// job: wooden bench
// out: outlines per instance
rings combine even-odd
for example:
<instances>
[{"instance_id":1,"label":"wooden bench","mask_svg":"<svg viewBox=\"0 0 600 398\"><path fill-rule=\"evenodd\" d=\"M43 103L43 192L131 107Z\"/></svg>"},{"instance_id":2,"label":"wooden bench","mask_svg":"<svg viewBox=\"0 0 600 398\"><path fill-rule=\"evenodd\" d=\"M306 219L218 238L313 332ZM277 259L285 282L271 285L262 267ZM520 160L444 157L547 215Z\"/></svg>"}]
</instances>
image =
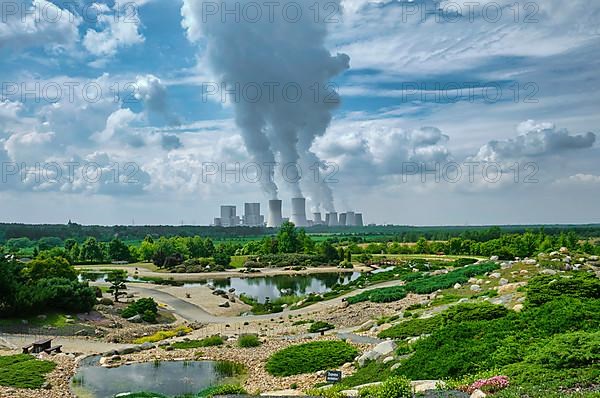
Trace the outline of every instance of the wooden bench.
<instances>
[{"instance_id":1,"label":"wooden bench","mask_svg":"<svg viewBox=\"0 0 600 398\"><path fill-rule=\"evenodd\" d=\"M29 354L29 352L33 346L33 344L28 344L30 345L24 346L22 348L22 353L25 354Z\"/></svg>"},{"instance_id":2,"label":"wooden bench","mask_svg":"<svg viewBox=\"0 0 600 398\"><path fill-rule=\"evenodd\" d=\"M52 352L61 353L62 351L61 352L62 345L58 345L44 350L45 353L47 354L51 354Z\"/></svg>"}]
</instances>

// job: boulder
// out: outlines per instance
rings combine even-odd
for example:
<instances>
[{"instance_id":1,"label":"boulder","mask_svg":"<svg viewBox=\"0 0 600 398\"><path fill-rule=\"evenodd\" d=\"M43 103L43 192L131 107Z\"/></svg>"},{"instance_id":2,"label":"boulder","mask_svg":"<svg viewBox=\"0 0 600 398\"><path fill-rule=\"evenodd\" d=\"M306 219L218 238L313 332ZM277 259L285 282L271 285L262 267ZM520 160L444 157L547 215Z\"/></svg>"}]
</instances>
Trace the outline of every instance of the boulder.
<instances>
[{"instance_id":1,"label":"boulder","mask_svg":"<svg viewBox=\"0 0 600 398\"><path fill-rule=\"evenodd\" d=\"M499 279L501 276L501 274L497 272L490 274L490 278L497 279Z\"/></svg>"},{"instance_id":2,"label":"boulder","mask_svg":"<svg viewBox=\"0 0 600 398\"><path fill-rule=\"evenodd\" d=\"M516 312L521 312L523 309L524 308L523 304L515 304L517 305L513 306L513 310Z\"/></svg>"},{"instance_id":3,"label":"boulder","mask_svg":"<svg viewBox=\"0 0 600 398\"><path fill-rule=\"evenodd\" d=\"M495 255L490 257L490 261L497 261L499 260L499 256Z\"/></svg>"},{"instance_id":4,"label":"boulder","mask_svg":"<svg viewBox=\"0 0 600 398\"><path fill-rule=\"evenodd\" d=\"M529 265L536 265L537 263L538 262L534 259L525 259L523 262L524 264Z\"/></svg>"},{"instance_id":5,"label":"boulder","mask_svg":"<svg viewBox=\"0 0 600 398\"><path fill-rule=\"evenodd\" d=\"M153 349L155 348L155 345L149 342L145 342L147 343L144 343L139 346L143 351Z\"/></svg>"},{"instance_id":6,"label":"boulder","mask_svg":"<svg viewBox=\"0 0 600 398\"><path fill-rule=\"evenodd\" d=\"M368 330L374 326L375 322L372 320L368 320L359 326L358 331L364 331Z\"/></svg>"},{"instance_id":7,"label":"boulder","mask_svg":"<svg viewBox=\"0 0 600 398\"><path fill-rule=\"evenodd\" d=\"M389 340L380 343L375 346L373 350L377 352L383 356L385 356L392 353L396 350L397 346L395 342L393 340Z\"/></svg>"},{"instance_id":8,"label":"boulder","mask_svg":"<svg viewBox=\"0 0 600 398\"><path fill-rule=\"evenodd\" d=\"M219 304L219 307L224 308L228 308L230 307L230 303L229 302L225 302L221 304Z\"/></svg>"},{"instance_id":9,"label":"boulder","mask_svg":"<svg viewBox=\"0 0 600 398\"><path fill-rule=\"evenodd\" d=\"M597 261L599 260L599 256L595 255L591 256L589 258L590 261Z\"/></svg>"},{"instance_id":10,"label":"boulder","mask_svg":"<svg viewBox=\"0 0 600 398\"><path fill-rule=\"evenodd\" d=\"M443 386L446 384L442 381L438 380L418 380L414 381L410 381L414 392L418 393L431 390L436 390L438 385Z\"/></svg>"},{"instance_id":11,"label":"boulder","mask_svg":"<svg viewBox=\"0 0 600 398\"><path fill-rule=\"evenodd\" d=\"M140 323L144 320L142 320L142 316L140 314L136 314L135 316L128 318L127 317L127 321L134 323Z\"/></svg>"},{"instance_id":12,"label":"boulder","mask_svg":"<svg viewBox=\"0 0 600 398\"><path fill-rule=\"evenodd\" d=\"M470 288L471 291L477 292L481 291L481 287L479 285L473 284L475 285L471 285Z\"/></svg>"},{"instance_id":13,"label":"boulder","mask_svg":"<svg viewBox=\"0 0 600 398\"><path fill-rule=\"evenodd\" d=\"M564 247L561 247L559 250L559 252L565 254L563 253L567 253L569 252L568 248Z\"/></svg>"},{"instance_id":14,"label":"boulder","mask_svg":"<svg viewBox=\"0 0 600 398\"><path fill-rule=\"evenodd\" d=\"M456 283L453 287L455 289L460 289L462 287L460 283Z\"/></svg>"},{"instance_id":15,"label":"boulder","mask_svg":"<svg viewBox=\"0 0 600 398\"><path fill-rule=\"evenodd\" d=\"M393 371L400 367L401 365L401 363L397 363L393 365L392 365L390 369Z\"/></svg>"},{"instance_id":16,"label":"boulder","mask_svg":"<svg viewBox=\"0 0 600 398\"><path fill-rule=\"evenodd\" d=\"M382 356L382 354L374 350L370 350L372 351L367 351L357 358L357 361L360 367L362 367L367 363L365 362L374 361L378 359Z\"/></svg>"},{"instance_id":17,"label":"boulder","mask_svg":"<svg viewBox=\"0 0 600 398\"><path fill-rule=\"evenodd\" d=\"M479 390L475 390L470 396L470 398L485 398L487 396L483 391Z\"/></svg>"},{"instance_id":18,"label":"boulder","mask_svg":"<svg viewBox=\"0 0 600 398\"><path fill-rule=\"evenodd\" d=\"M122 349L121 349L117 351L118 355L126 355L131 354L135 352L135 349L132 347L127 347Z\"/></svg>"},{"instance_id":19,"label":"boulder","mask_svg":"<svg viewBox=\"0 0 600 398\"><path fill-rule=\"evenodd\" d=\"M541 271L540 270L540 274L550 275L554 275L558 272L557 271L550 269L545 269Z\"/></svg>"},{"instance_id":20,"label":"boulder","mask_svg":"<svg viewBox=\"0 0 600 398\"><path fill-rule=\"evenodd\" d=\"M341 393L342 394L346 397L352 397L350 398L359 397L359 391L356 389L350 389L348 390L342 390Z\"/></svg>"},{"instance_id":21,"label":"boulder","mask_svg":"<svg viewBox=\"0 0 600 398\"><path fill-rule=\"evenodd\" d=\"M499 285L502 286L504 286L508 284L510 282L507 279L503 278L502 277L499 281Z\"/></svg>"},{"instance_id":22,"label":"boulder","mask_svg":"<svg viewBox=\"0 0 600 398\"><path fill-rule=\"evenodd\" d=\"M382 362L385 364L390 362L394 360L394 357L392 356L387 356L389 357L385 357Z\"/></svg>"}]
</instances>

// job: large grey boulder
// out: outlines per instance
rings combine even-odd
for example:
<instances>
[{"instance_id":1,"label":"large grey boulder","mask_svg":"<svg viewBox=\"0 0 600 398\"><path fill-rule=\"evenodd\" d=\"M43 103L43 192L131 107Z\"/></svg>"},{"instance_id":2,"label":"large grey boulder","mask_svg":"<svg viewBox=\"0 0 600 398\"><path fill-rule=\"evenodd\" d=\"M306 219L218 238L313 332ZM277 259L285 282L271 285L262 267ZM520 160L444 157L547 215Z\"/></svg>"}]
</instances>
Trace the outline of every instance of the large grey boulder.
<instances>
[{"instance_id":1,"label":"large grey boulder","mask_svg":"<svg viewBox=\"0 0 600 398\"><path fill-rule=\"evenodd\" d=\"M386 356L392 353L396 350L397 346L396 344L393 340L389 340L380 343L375 346L373 350L377 352L382 356Z\"/></svg>"}]
</instances>

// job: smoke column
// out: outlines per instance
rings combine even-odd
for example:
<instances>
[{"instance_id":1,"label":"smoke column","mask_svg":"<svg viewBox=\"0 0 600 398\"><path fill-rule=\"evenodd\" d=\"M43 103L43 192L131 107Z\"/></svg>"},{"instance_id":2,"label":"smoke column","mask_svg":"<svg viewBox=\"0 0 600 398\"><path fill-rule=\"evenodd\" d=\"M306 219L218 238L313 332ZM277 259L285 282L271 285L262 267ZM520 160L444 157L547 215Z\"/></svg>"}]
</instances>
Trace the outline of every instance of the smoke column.
<instances>
[{"instance_id":1,"label":"smoke column","mask_svg":"<svg viewBox=\"0 0 600 398\"><path fill-rule=\"evenodd\" d=\"M294 196L302 197L300 182L310 195L311 202L333 212L333 198L330 188L314 177L314 171L307 168L320 161L309 149L316 137L324 134L331 120L331 112L338 106L339 98L330 85L331 79L349 67L349 57L344 54L332 55L325 46L328 25L341 19L339 0L308 0L272 2L272 8L263 5L268 3L227 0L223 2L206 2L185 0L182 10L183 24L192 40L203 39L205 60L220 83L225 83L228 89L242 93L236 99L232 94L227 97L234 107L236 122L242 133L245 145L256 163L273 163L277 159L288 176L294 176L294 168L285 167L289 164L297 164L302 172L302 179L287 178ZM271 176L263 173L261 182L264 189L272 199L276 198L278 189Z\"/></svg>"}]
</instances>

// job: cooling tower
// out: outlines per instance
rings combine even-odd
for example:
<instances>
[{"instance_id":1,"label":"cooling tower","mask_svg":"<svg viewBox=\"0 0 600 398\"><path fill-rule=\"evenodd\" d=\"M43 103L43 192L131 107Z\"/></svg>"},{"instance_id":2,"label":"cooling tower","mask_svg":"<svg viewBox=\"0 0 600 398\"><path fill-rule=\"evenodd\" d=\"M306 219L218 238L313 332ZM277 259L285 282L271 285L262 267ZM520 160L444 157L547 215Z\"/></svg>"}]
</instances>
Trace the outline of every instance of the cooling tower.
<instances>
[{"instance_id":1,"label":"cooling tower","mask_svg":"<svg viewBox=\"0 0 600 398\"><path fill-rule=\"evenodd\" d=\"M343 226L345 226L347 223L347 214L345 213L340 213L339 216L339 220L338 225Z\"/></svg>"},{"instance_id":2,"label":"cooling tower","mask_svg":"<svg viewBox=\"0 0 600 398\"><path fill-rule=\"evenodd\" d=\"M355 213L353 212L347 212L346 215L346 225L349 226L354 226L356 225L355 218Z\"/></svg>"},{"instance_id":3,"label":"cooling tower","mask_svg":"<svg viewBox=\"0 0 600 398\"><path fill-rule=\"evenodd\" d=\"M305 198L292 198L292 211L290 221L296 225L294 226L301 227L306 227L308 224L306 216L306 202Z\"/></svg>"},{"instance_id":4,"label":"cooling tower","mask_svg":"<svg viewBox=\"0 0 600 398\"><path fill-rule=\"evenodd\" d=\"M313 214L313 223L314 225L323 224L323 219L322 221L321 213L320 212L316 212L314 213Z\"/></svg>"},{"instance_id":5,"label":"cooling tower","mask_svg":"<svg viewBox=\"0 0 600 398\"><path fill-rule=\"evenodd\" d=\"M244 213L243 224L247 226L261 226L263 222L262 217L260 214L260 203L245 203L244 208Z\"/></svg>"},{"instance_id":6,"label":"cooling tower","mask_svg":"<svg viewBox=\"0 0 600 398\"><path fill-rule=\"evenodd\" d=\"M282 200L269 200L268 205L269 209L267 227L280 227L283 221L282 218Z\"/></svg>"},{"instance_id":7,"label":"cooling tower","mask_svg":"<svg viewBox=\"0 0 600 398\"><path fill-rule=\"evenodd\" d=\"M336 212L332 212L327 214L328 220L328 226L337 226L338 224L338 216Z\"/></svg>"},{"instance_id":8,"label":"cooling tower","mask_svg":"<svg viewBox=\"0 0 600 398\"><path fill-rule=\"evenodd\" d=\"M355 225L360 227L364 226L363 218L362 213L356 213L355 216Z\"/></svg>"}]
</instances>

